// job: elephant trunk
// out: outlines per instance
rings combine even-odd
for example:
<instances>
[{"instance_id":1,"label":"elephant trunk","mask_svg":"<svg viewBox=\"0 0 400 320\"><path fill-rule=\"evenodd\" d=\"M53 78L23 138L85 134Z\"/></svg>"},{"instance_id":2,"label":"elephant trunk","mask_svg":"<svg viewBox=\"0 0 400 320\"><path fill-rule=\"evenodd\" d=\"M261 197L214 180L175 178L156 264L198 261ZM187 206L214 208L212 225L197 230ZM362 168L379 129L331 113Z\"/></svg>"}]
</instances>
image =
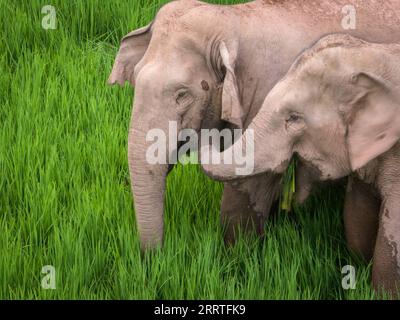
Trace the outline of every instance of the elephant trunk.
<instances>
[{"instance_id":1,"label":"elephant trunk","mask_svg":"<svg viewBox=\"0 0 400 320\"><path fill-rule=\"evenodd\" d=\"M263 113L263 109L254 119L242 136L229 148L222 152L219 157L222 159L229 159L233 154L232 163L222 162L218 164L208 163L202 163L202 168L206 174L214 179L221 181L228 181L243 177L249 177L269 171L276 173L281 173L288 161L280 160L282 153L279 149L278 140L275 133L268 128L268 123L263 120L267 117ZM208 145L202 147L203 152L217 152L212 146ZM243 168L243 161L237 161L246 157L246 169Z\"/></svg>"},{"instance_id":2,"label":"elephant trunk","mask_svg":"<svg viewBox=\"0 0 400 320\"><path fill-rule=\"evenodd\" d=\"M162 245L163 239L163 230L164 224L163 220L164 206L164 197L166 186L166 178L169 171L169 166L167 163L163 164L153 164L148 158L147 153L151 143L145 140L150 129L149 125L152 121L144 118L135 110L132 117L131 126L128 142L128 158L132 189L134 197L134 201L136 220L142 249L150 249ZM166 128L158 128L162 130ZM138 106L137 110L141 109Z\"/></svg>"}]
</instances>

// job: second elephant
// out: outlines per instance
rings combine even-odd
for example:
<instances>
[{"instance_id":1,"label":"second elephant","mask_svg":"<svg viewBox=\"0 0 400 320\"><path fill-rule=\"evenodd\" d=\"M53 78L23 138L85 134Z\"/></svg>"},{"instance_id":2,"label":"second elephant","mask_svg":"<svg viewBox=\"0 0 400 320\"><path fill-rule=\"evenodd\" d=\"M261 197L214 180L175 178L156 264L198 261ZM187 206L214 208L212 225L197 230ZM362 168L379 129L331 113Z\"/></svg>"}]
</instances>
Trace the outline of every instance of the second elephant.
<instances>
[{"instance_id":1,"label":"second elephant","mask_svg":"<svg viewBox=\"0 0 400 320\"><path fill-rule=\"evenodd\" d=\"M373 254L373 285L378 289L382 288L394 294L400 287L400 44L379 44L371 43L346 35L337 35L326 36L299 57L286 75L269 93L262 107L238 143L249 139L254 134L255 152L254 156L255 162L253 175L265 172L282 173L287 167L292 157L296 154L302 163L313 168L319 174L314 174L314 178L322 181L338 179L352 174L353 184L349 184L349 193L353 192L351 187L357 184L357 189L373 197L377 211L359 219L363 226L358 235L360 241L364 241L374 247L370 249ZM202 165L206 172L213 177L225 181L235 178L235 164L230 165ZM362 209L362 197L358 200L359 194L353 194L355 205ZM351 216L352 205L347 212L351 219L358 219ZM374 224L379 221L375 237Z\"/></svg>"}]
</instances>

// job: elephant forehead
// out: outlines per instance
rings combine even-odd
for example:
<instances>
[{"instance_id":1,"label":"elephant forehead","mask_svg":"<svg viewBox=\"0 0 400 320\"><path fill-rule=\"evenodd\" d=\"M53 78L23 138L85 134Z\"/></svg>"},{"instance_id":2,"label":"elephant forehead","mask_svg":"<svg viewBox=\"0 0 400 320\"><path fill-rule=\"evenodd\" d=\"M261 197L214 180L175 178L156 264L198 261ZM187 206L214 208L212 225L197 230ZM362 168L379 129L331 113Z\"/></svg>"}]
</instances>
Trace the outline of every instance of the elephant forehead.
<instances>
[{"instance_id":1,"label":"elephant forehead","mask_svg":"<svg viewBox=\"0 0 400 320\"><path fill-rule=\"evenodd\" d=\"M274 92L272 92L271 97L273 101L278 101L279 109L284 108L291 108L295 109L300 108L302 104L306 103L310 103L313 97L311 93L310 86L306 82L299 80L292 81L291 79L286 79L289 81L283 83L275 88Z\"/></svg>"},{"instance_id":2,"label":"elephant forehead","mask_svg":"<svg viewBox=\"0 0 400 320\"><path fill-rule=\"evenodd\" d=\"M145 89L152 90L153 94L161 91L164 93L172 92L176 90L180 87L190 87L194 80L199 78L202 73L198 67L193 66L189 63L181 63L164 61L150 62L143 66L142 66L140 70L135 71L136 89ZM201 83L202 86L206 87L206 83Z\"/></svg>"},{"instance_id":3,"label":"elephant forehead","mask_svg":"<svg viewBox=\"0 0 400 320\"><path fill-rule=\"evenodd\" d=\"M185 1L173 1L163 6L158 12L154 26L155 31L160 34L164 36L168 35L172 32L177 31L189 31L189 27L187 23L181 18L188 14L191 10L201 5L198 1L187 0Z\"/></svg>"},{"instance_id":4,"label":"elephant forehead","mask_svg":"<svg viewBox=\"0 0 400 320\"><path fill-rule=\"evenodd\" d=\"M151 62L140 66L140 68L135 68L135 78L138 86L142 85L146 86L150 86L152 84L160 84L161 81L162 83L162 77L160 77L160 72L162 69L158 63L155 63Z\"/></svg>"}]
</instances>

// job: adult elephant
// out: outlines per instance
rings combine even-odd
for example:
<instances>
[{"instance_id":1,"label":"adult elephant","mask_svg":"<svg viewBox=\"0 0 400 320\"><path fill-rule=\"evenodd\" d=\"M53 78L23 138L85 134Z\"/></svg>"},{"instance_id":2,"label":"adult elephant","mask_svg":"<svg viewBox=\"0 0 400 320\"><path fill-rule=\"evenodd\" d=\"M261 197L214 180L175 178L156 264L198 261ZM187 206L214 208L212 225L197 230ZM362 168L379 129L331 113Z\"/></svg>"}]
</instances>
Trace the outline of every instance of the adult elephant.
<instances>
[{"instance_id":1,"label":"adult elephant","mask_svg":"<svg viewBox=\"0 0 400 320\"><path fill-rule=\"evenodd\" d=\"M151 143L145 138L151 128L158 128L168 132L169 121L178 122L178 129L226 128L247 127L260 108L266 95L274 85L286 72L297 55L323 35L334 32L347 32L374 42L392 42L400 40L399 24L400 6L397 1L367 2L361 0L281 1L268 0L229 6L212 5L193 0L182 0L169 3L160 9L154 21L148 26L130 33L123 39L108 82L112 84L129 81L136 89L128 146L129 165L135 202L135 211L142 248L150 248L162 244L165 182L170 166L161 164L151 164L146 161L146 151ZM244 179L234 185L225 184L220 216L227 224L227 241L233 241L236 225L249 226L262 233L264 222L279 191L279 175L266 174ZM369 196L360 190L356 200L363 199L363 209L368 208ZM353 210L357 212L357 206L347 206ZM354 28L349 31L342 28ZM353 216L360 214L354 211Z\"/></svg>"}]
</instances>

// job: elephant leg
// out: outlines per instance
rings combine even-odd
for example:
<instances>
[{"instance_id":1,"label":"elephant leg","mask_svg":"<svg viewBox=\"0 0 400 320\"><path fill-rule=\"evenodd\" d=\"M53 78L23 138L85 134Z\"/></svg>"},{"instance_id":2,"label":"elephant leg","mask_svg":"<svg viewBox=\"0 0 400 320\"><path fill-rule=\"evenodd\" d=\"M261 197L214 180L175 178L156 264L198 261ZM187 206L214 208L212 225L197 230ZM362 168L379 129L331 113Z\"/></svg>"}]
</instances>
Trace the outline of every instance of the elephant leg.
<instances>
[{"instance_id":1,"label":"elephant leg","mask_svg":"<svg viewBox=\"0 0 400 320\"><path fill-rule=\"evenodd\" d=\"M269 215L272 205L278 198L280 187L280 177L275 175L264 175L231 182L225 184L221 207L221 221L225 229L225 242L228 244L235 244L239 228L245 232L255 232L261 236L264 234L264 228L265 222Z\"/></svg>"},{"instance_id":2,"label":"elephant leg","mask_svg":"<svg viewBox=\"0 0 400 320\"><path fill-rule=\"evenodd\" d=\"M345 199L344 212L344 221L347 244L348 248L368 261L372 259L374 250L379 221L380 201L370 186L355 177L349 177Z\"/></svg>"},{"instance_id":3,"label":"elephant leg","mask_svg":"<svg viewBox=\"0 0 400 320\"><path fill-rule=\"evenodd\" d=\"M375 289L380 295L383 291L390 294L392 298L400 298L400 215L399 202L398 200L394 202L388 201L384 201L381 209L379 227L375 248L372 275L372 282Z\"/></svg>"}]
</instances>

